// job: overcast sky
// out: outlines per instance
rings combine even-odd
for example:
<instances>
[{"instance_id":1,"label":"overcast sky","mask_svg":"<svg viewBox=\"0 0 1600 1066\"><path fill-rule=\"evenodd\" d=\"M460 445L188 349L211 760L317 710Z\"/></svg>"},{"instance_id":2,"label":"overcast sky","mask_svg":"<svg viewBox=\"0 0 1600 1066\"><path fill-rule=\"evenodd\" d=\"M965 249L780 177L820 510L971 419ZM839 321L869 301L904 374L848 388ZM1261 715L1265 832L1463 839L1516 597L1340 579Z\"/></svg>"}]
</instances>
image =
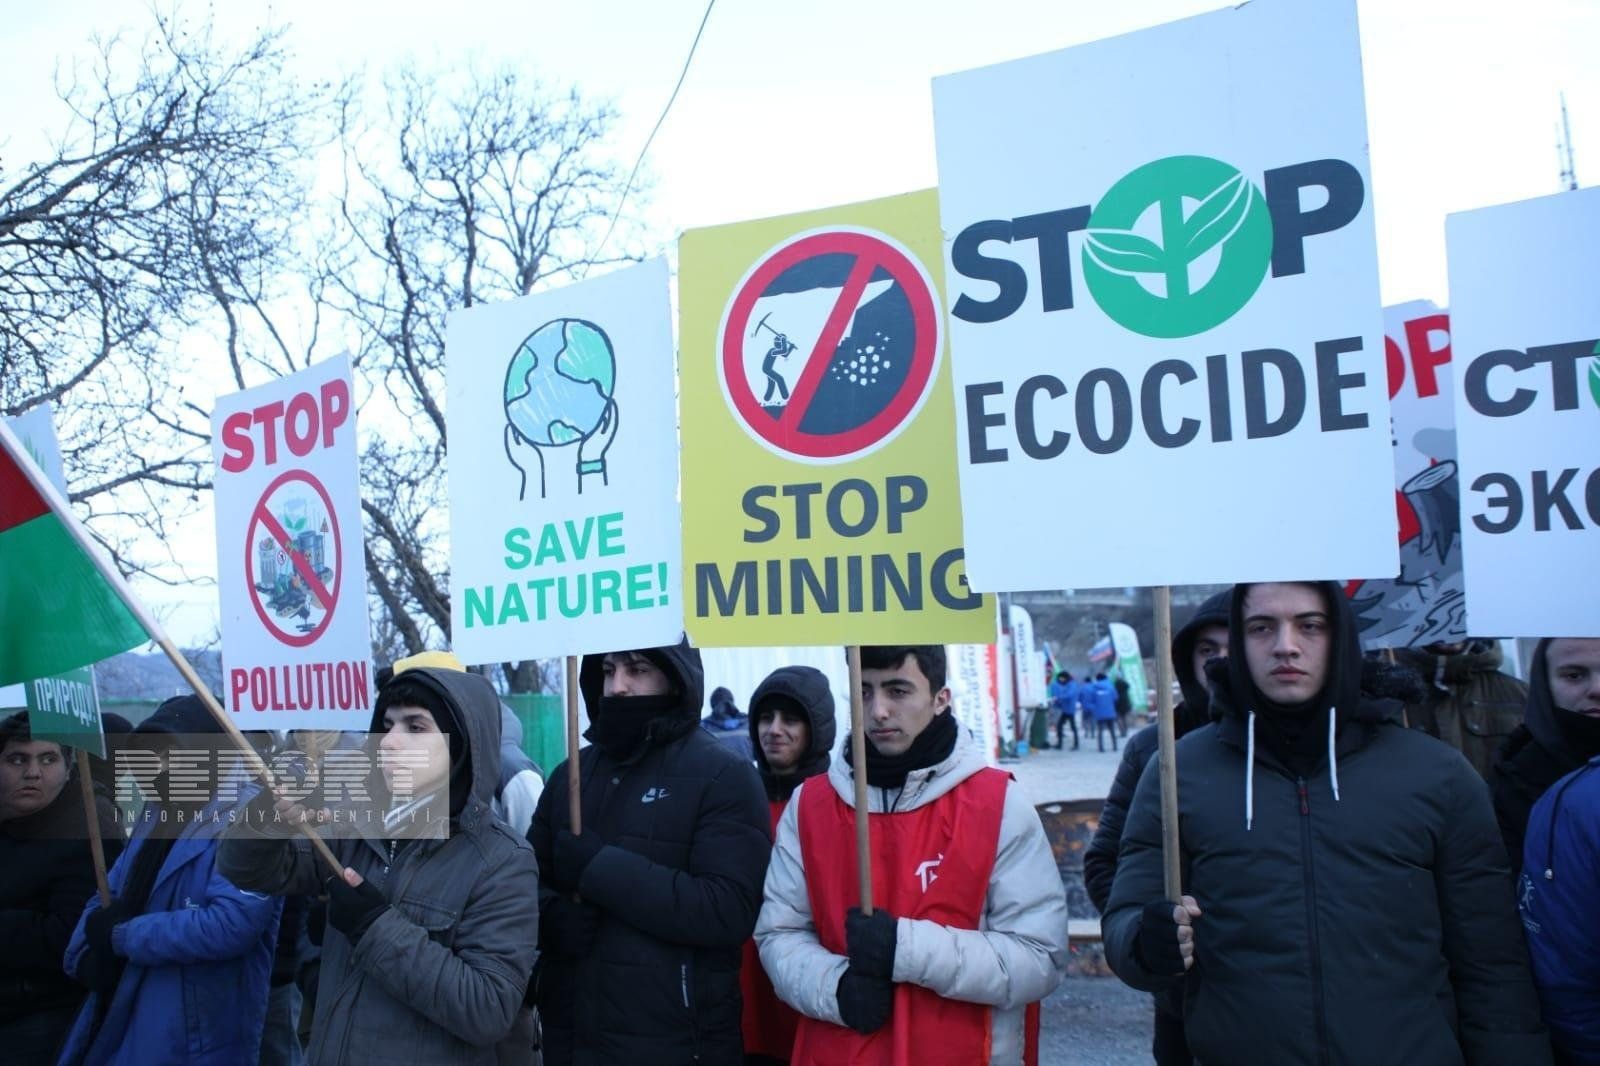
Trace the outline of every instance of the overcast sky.
<instances>
[{"instance_id":1,"label":"overcast sky","mask_svg":"<svg viewBox=\"0 0 1600 1066\"><path fill-rule=\"evenodd\" d=\"M666 248L684 228L780 214L935 186L931 77L1085 42L1213 9L1211 0L977 0L717 0L687 81L645 164L654 185L641 211L653 237ZM1558 93L1566 92L1580 182L1600 179L1600 3L1595 0L1361 0L1360 13L1382 292L1386 304L1424 297L1447 304L1443 219L1449 212L1557 192ZM472 58L519 61L553 87L573 86L619 107L616 153L631 162L663 107L705 7L702 0L460 0L447 4L381 0L278 0L212 5L222 30L242 36L261 24L287 24L292 47L307 76L381 70L403 59L450 64ZM147 9L126 0L9 0L5 5L7 63L0 73L5 163L38 151L43 133L61 125L52 80L57 65L81 54L89 35L148 26ZM177 608L169 623L180 642L201 637L216 624L212 591L186 596L146 588L159 607Z\"/></svg>"}]
</instances>

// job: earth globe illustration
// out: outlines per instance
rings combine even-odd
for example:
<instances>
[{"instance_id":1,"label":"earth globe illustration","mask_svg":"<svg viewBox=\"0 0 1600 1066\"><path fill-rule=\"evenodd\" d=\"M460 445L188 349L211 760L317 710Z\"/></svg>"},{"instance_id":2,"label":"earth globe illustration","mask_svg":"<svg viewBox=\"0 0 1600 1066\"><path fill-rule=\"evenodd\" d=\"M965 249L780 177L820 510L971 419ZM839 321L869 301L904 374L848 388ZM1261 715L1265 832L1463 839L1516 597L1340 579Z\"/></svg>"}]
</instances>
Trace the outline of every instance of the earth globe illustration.
<instances>
[{"instance_id":1,"label":"earth globe illustration","mask_svg":"<svg viewBox=\"0 0 1600 1066\"><path fill-rule=\"evenodd\" d=\"M503 397L508 424L525 440L536 447L560 447L588 440L603 424L615 389L615 355L607 333L590 321L562 317L543 324L521 343L508 366Z\"/></svg>"}]
</instances>

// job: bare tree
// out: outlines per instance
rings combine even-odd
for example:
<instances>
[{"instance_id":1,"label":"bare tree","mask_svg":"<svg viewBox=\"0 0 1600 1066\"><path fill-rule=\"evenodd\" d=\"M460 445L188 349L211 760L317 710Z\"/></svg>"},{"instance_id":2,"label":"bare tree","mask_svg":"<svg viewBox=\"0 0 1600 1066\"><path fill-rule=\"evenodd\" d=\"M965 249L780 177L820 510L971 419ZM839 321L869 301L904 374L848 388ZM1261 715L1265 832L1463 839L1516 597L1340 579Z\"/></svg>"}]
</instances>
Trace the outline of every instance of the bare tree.
<instances>
[{"instance_id":1,"label":"bare tree","mask_svg":"<svg viewBox=\"0 0 1600 1066\"><path fill-rule=\"evenodd\" d=\"M244 334L260 327L273 336L264 312L292 257L291 221L304 215L304 158L334 87L302 84L286 76L282 37L268 30L236 49L220 46L208 30L160 16L148 37L99 42L95 57L59 79L67 124L44 159L0 162L0 414L15 414L46 401L56 404L71 497L122 568L171 581L178 561L151 546L165 544L171 516L186 512L210 484L209 377L246 385L250 365L262 361ZM226 376L207 373L220 348L229 362Z\"/></svg>"},{"instance_id":2,"label":"bare tree","mask_svg":"<svg viewBox=\"0 0 1600 1066\"><path fill-rule=\"evenodd\" d=\"M594 253L622 190L623 174L605 150L613 114L572 94L551 94L508 67L447 77L406 68L388 82L386 114L367 122L347 110L344 131L346 179L339 206L348 236L342 264L330 274L329 298L361 336L356 361L399 432L374 435L364 450L362 468L369 580L384 617L378 629L390 652L416 652L450 631L445 483L447 431L444 414L444 326L447 313L482 302L510 298L580 277L594 265L635 258L624 253L602 261ZM506 683L512 691L540 691L551 683L539 663L503 663Z\"/></svg>"}]
</instances>

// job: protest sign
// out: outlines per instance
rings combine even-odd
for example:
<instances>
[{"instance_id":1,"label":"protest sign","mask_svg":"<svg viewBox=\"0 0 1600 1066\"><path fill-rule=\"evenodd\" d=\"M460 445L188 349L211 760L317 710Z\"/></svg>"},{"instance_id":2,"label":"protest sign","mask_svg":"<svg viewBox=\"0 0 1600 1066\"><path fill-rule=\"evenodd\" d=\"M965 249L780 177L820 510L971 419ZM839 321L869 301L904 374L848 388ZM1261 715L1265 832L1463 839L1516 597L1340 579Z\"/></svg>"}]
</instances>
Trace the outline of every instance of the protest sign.
<instances>
[{"instance_id":1,"label":"protest sign","mask_svg":"<svg viewBox=\"0 0 1600 1066\"><path fill-rule=\"evenodd\" d=\"M689 634L704 646L985 642L993 639L995 604L967 588L954 467L954 432L940 295L937 196L930 191L823 211L687 232L680 243L680 376L683 433L684 597Z\"/></svg>"},{"instance_id":2,"label":"protest sign","mask_svg":"<svg viewBox=\"0 0 1600 1066\"><path fill-rule=\"evenodd\" d=\"M1476 636L1600 636L1600 499L1600 301L1594 294L1600 274L1600 189L1593 188L1450 215L1447 220L1452 339L1462 381L1455 401L1468 629Z\"/></svg>"},{"instance_id":3,"label":"protest sign","mask_svg":"<svg viewBox=\"0 0 1600 1066\"><path fill-rule=\"evenodd\" d=\"M462 659L473 664L675 644L683 631L672 344L667 266L657 259L560 289L456 312L448 320L447 377L451 521L452 645Z\"/></svg>"},{"instance_id":4,"label":"protest sign","mask_svg":"<svg viewBox=\"0 0 1600 1066\"><path fill-rule=\"evenodd\" d=\"M934 80L934 100L966 544L973 587L994 590L1393 575L1397 561L1382 336L1358 37L1353 0L1262 1L1071 49ZM1183 525L1183 551L1173 551L1174 524ZM1023 499L1039 514L1017 521Z\"/></svg>"},{"instance_id":5,"label":"protest sign","mask_svg":"<svg viewBox=\"0 0 1600 1066\"><path fill-rule=\"evenodd\" d=\"M1455 442L1454 385L1449 315L1429 301L1416 301L1384 309L1385 341L1391 413L1400 568L1397 578L1349 582L1348 589L1365 647L1408 647L1467 639L1461 557L1460 494Z\"/></svg>"},{"instance_id":6,"label":"protest sign","mask_svg":"<svg viewBox=\"0 0 1600 1066\"><path fill-rule=\"evenodd\" d=\"M225 709L240 729L367 729L371 718L372 680L352 377L348 358L340 356L265 385L220 398L212 416Z\"/></svg>"}]
</instances>

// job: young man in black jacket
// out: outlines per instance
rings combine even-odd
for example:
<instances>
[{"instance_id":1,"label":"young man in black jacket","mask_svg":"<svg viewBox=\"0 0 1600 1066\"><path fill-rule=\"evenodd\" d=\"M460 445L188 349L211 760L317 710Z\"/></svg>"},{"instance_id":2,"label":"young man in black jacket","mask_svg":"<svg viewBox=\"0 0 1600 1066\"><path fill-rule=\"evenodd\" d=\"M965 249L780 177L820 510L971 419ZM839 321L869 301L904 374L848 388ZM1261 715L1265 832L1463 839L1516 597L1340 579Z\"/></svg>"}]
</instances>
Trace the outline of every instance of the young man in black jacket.
<instances>
[{"instance_id":1,"label":"young man in black jacket","mask_svg":"<svg viewBox=\"0 0 1600 1066\"><path fill-rule=\"evenodd\" d=\"M1210 723L1210 704L1203 671L1208 660L1228 656L1228 611L1231 592L1222 592L1205 601L1172 639L1172 660L1184 699L1174 711L1176 736L1181 737ZM1149 725L1135 733L1128 741L1093 838L1083 857L1084 882L1093 905L1103 914L1107 907L1116 870L1121 837L1134 792L1145 767L1158 751L1158 725ZM1156 1013L1152 1053L1157 1066L1186 1066L1193 1062L1183 1031L1181 998L1170 991L1156 994Z\"/></svg>"},{"instance_id":2,"label":"young man in black jacket","mask_svg":"<svg viewBox=\"0 0 1600 1066\"><path fill-rule=\"evenodd\" d=\"M1149 990L1181 985L1188 1045L1202 1063L1551 1063L1516 912L1509 869L1482 781L1459 753L1399 723L1398 704L1361 695L1361 655L1352 613L1337 585L1324 582L1237 585L1230 604L1230 659L1208 668L1217 723L1192 732L1178 745L1177 764L1184 896L1170 901L1163 891L1159 773L1152 763L1135 791L1104 925L1107 959L1127 984Z\"/></svg>"},{"instance_id":3,"label":"young man in black jacket","mask_svg":"<svg viewBox=\"0 0 1600 1066\"><path fill-rule=\"evenodd\" d=\"M580 757L582 832L572 834L566 787L546 789L528 835L540 866L540 960L534 990L542 1019L545 1066L605 1064L738 1066L742 1059L739 977L741 949L755 927L771 845L768 807L756 769L699 727L704 677L699 653L683 640L677 646L585 656L578 680L592 723ZM553 772L552 781L566 781L565 763Z\"/></svg>"}]
</instances>

